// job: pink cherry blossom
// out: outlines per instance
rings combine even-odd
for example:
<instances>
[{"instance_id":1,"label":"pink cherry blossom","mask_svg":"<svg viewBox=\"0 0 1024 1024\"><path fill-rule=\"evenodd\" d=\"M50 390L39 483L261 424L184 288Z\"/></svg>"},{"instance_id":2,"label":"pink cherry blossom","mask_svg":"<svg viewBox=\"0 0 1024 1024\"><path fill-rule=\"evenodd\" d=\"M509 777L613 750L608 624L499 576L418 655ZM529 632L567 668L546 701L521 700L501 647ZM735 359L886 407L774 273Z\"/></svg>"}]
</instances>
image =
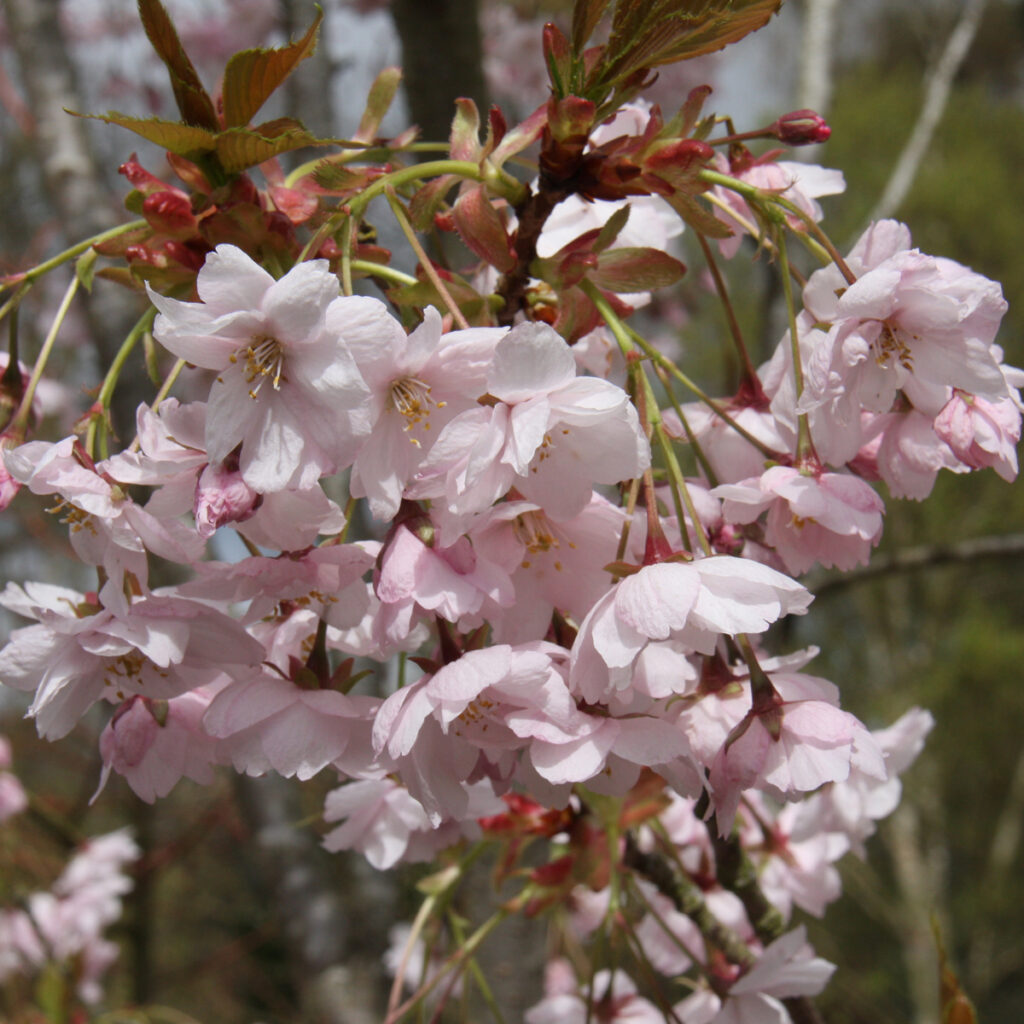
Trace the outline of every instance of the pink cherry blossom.
<instances>
[{"instance_id":1,"label":"pink cherry blossom","mask_svg":"<svg viewBox=\"0 0 1024 1024\"><path fill-rule=\"evenodd\" d=\"M591 609L581 626L572 654L570 680L574 691L587 701L601 703L615 691L629 689L636 658L651 641L674 640L695 651L712 654L719 636L763 632L771 623L787 614L800 614L808 608L812 597L799 583L764 565L728 556L715 556L686 563L673 561L648 565L621 581Z\"/></svg>"},{"instance_id":2,"label":"pink cherry blossom","mask_svg":"<svg viewBox=\"0 0 1024 1024\"><path fill-rule=\"evenodd\" d=\"M195 689L165 702L156 702L140 696L131 697L119 707L101 735L99 744L104 766L96 797L105 785L112 771L123 776L137 796L149 803L168 794L183 776L205 785L213 781L213 766L218 760L217 744L202 728L202 717L218 688L229 681L225 676L220 684Z\"/></svg>"},{"instance_id":3,"label":"pink cherry blossom","mask_svg":"<svg viewBox=\"0 0 1024 1024\"><path fill-rule=\"evenodd\" d=\"M555 608L581 622L591 606L611 586L611 577L604 567L615 559L617 539L625 519L622 511L595 493L590 502L577 516L562 522L552 521L535 504L510 500L495 506L474 523L468 534L476 551L508 572L517 598L510 607L487 610L495 639L505 642L523 642L546 634Z\"/></svg>"},{"instance_id":4,"label":"pink cherry blossom","mask_svg":"<svg viewBox=\"0 0 1024 1024\"><path fill-rule=\"evenodd\" d=\"M65 588L29 583L22 588L10 583L0 597L0 604L23 616L36 619L37 624L14 630L0 654L0 676L9 687L36 692L28 714L35 718L40 736L56 739L68 733L89 707L99 700L122 701L133 695L164 701L216 679L221 673L260 663L264 648L229 617L211 606L171 594L145 595L131 602L124 614L116 614L96 603L95 594L88 597Z\"/></svg>"},{"instance_id":5,"label":"pink cherry blossom","mask_svg":"<svg viewBox=\"0 0 1024 1024\"><path fill-rule=\"evenodd\" d=\"M762 952L756 964L729 987L725 998L708 989L701 989L674 1007L676 1015L687 1024L789 1024L791 1019L781 1000L797 996L814 996L822 991L835 969L833 964L814 956L806 942L806 929L800 926L775 941Z\"/></svg>"},{"instance_id":6,"label":"pink cherry blossom","mask_svg":"<svg viewBox=\"0 0 1024 1024\"><path fill-rule=\"evenodd\" d=\"M363 854L371 865L379 870L386 870L398 863L415 863L430 860L441 850L465 837L478 838L480 830L475 818L495 813L504 808L486 780L469 787L468 817L460 822L446 821L434 826L420 803L392 778L354 780L327 794L323 818L327 823L343 822L325 835L323 845L330 851L354 849Z\"/></svg>"},{"instance_id":7,"label":"pink cherry blossom","mask_svg":"<svg viewBox=\"0 0 1024 1024\"><path fill-rule=\"evenodd\" d=\"M423 322L408 337L397 322L388 316L376 331L352 329L351 324L338 323L370 391L372 431L362 445L353 467L352 494L367 497L374 517L386 520L395 516L405 489L444 426L455 416L474 407L486 390L486 373L496 345L505 333L505 329L481 328L442 334L441 316L434 307L426 307ZM383 305L378 302L367 311L378 321L384 319ZM364 299L364 305L376 301Z\"/></svg>"},{"instance_id":8,"label":"pink cherry blossom","mask_svg":"<svg viewBox=\"0 0 1024 1024\"><path fill-rule=\"evenodd\" d=\"M823 212L816 200L821 197L842 193L847 188L842 172L803 162L768 160L757 160L745 169L731 171L725 158L720 156L714 161L719 169L748 184L772 194L777 194L795 205L816 222L822 220ZM716 185L711 192L718 201L715 206L715 215L734 231L733 237L718 241L723 257L732 258L739 249L744 233L760 230L759 222L742 196L728 188ZM805 230L803 222L793 214L786 214L786 220L794 231Z\"/></svg>"},{"instance_id":9,"label":"pink cherry blossom","mask_svg":"<svg viewBox=\"0 0 1024 1024\"><path fill-rule=\"evenodd\" d=\"M1005 480L1011 482L1016 479L1018 464L1016 448L1021 436L1021 411L1009 397L993 402L957 390L935 420L934 428L936 433L965 465L975 470L990 466Z\"/></svg>"},{"instance_id":10,"label":"pink cherry blossom","mask_svg":"<svg viewBox=\"0 0 1024 1024\"><path fill-rule=\"evenodd\" d=\"M758 788L781 800L794 800L826 783L846 781L853 767L879 780L886 778L883 756L870 734L856 718L835 705L835 688L824 680L793 672L768 673L776 694L771 701L762 702L756 697L752 708L727 739L713 761L709 775L720 833L728 835L743 789Z\"/></svg>"},{"instance_id":11,"label":"pink cherry blossom","mask_svg":"<svg viewBox=\"0 0 1024 1024\"><path fill-rule=\"evenodd\" d=\"M323 260L300 263L277 281L236 246L222 245L209 255L196 280L200 303L188 303L148 293L160 312L154 324L154 335L168 350L195 365L218 373L209 396L205 444L211 462L220 463L241 444L240 467L244 480L258 492L310 487L321 475L339 470L354 458L359 440L370 430L366 407L368 391L337 327L345 322L346 309L353 306L358 317L364 299L339 297L339 283ZM355 334L362 328L376 333L375 323L352 328Z\"/></svg>"},{"instance_id":12,"label":"pink cherry blossom","mask_svg":"<svg viewBox=\"0 0 1024 1024\"><path fill-rule=\"evenodd\" d=\"M122 488L103 473L103 463L93 467L73 436L56 443L30 442L4 454L8 470L34 493L60 495L70 530L71 543L79 557L89 565L103 565L114 584L106 589L111 598L119 592L124 573L131 572L139 582L145 582L147 575L145 551L150 551L175 562L189 564L198 559L202 551L202 542L181 523L159 519L133 501Z\"/></svg>"},{"instance_id":13,"label":"pink cherry blossom","mask_svg":"<svg viewBox=\"0 0 1024 1024\"><path fill-rule=\"evenodd\" d=\"M588 503L595 483L611 484L638 476L650 463L650 453L635 410L624 391L604 380L576 377L576 365L569 347L547 324L527 322L516 327L498 343L487 380L489 394L499 402L494 408L470 410L450 422L423 467L420 481L410 492L414 497L445 498L451 511L461 513L481 511L514 485L522 496L540 506L552 519L563 520L577 515Z\"/></svg>"},{"instance_id":14,"label":"pink cherry blossom","mask_svg":"<svg viewBox=\"0 0 1024 1024\"><path fill-rule=\"evenodd\" d=\"M528 1010L524 1017L525 1024L587 1024L591 1021L602 1024L664 1024L665 1016L656 1006L638 994L635 984L623 971L602 970L595 974L591 984L578 991L562 992L562 984L556 984L547 996Z\"/></svg>"},{"instance_id":15,"label":"pink cherry blossom","mask_svg":"<svg viewBox=\"0 0 1024 1024\"><path fill-rule=\"evenodd\" d=\"M715 488L713 493L723 500L723 514L727 520L741 524L755 521L767 508L764 541L776 551L789 573L800 574L816 563L845 570L867 563L871 549L881 538L884 502L868 484L851 475L822 472L803 472L793 467L773 466L757 478Z\"/></svg>"},{"instance_id":16,"label":"pink cherry blossom","mask_svg":"<svg viewBox=\"0 0 1024 1024\"><path fill-rule=\"evenodd\" d=\"M909 233L892 221L870 226L846 261L859 279L848 285L834 265L816 272L809 280L803 296L809 313L818 321L837 324L840 330L827 334L831 369L871 412L888 412L901 388L915 407L935 415L946 401L946 389L953 386L996 402L1008 395L1007 385L991 343L1007 307L999 285L950 260L929 256L909 248Z\"/></svg>"}]
</instances>

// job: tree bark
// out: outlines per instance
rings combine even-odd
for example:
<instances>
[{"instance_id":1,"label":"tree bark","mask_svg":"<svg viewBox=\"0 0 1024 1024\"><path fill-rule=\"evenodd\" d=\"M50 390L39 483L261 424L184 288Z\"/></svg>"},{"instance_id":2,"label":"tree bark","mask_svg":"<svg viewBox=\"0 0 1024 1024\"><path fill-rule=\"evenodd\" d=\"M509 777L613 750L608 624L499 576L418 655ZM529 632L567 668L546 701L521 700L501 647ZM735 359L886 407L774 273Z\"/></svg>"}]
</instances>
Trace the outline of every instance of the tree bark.
<instances>
[{"instance_id":1,"label":"tree bark","mask_svg":"<svg viewBox=\"0 0 1024 1024\"><path fill-rule=\"evenodd\" d=\"M425 140L444 141L449 137L455 98L471 97L483 114L488 108L487 90L482 68L482 43L479 25L478 0L392 0L391 10L403 51L404 82L411 118L418 125Z\"/></svg>"},{"instance_id":2,"label":"tree bark","mask_svg":"<svg viewBox=\"0 0 1024 1024\"><path fill-rule=\"evenodd\" d=\"M35 127L33 142L48 196L59 217L62 233L70 245L116 225L122 218L92 150L85 122L65 112L81 108L75 71L59 21L59 0L2 0L11 40L19 65L21 79ZM107 367L142 310L141 304L118 286L99 280L85 300L87 323L102 367ZM140 366L137 375L124 375L114 401L114 425L120 438L133 437L135 409L151 392Z\"/></svg>"}]
</instances>

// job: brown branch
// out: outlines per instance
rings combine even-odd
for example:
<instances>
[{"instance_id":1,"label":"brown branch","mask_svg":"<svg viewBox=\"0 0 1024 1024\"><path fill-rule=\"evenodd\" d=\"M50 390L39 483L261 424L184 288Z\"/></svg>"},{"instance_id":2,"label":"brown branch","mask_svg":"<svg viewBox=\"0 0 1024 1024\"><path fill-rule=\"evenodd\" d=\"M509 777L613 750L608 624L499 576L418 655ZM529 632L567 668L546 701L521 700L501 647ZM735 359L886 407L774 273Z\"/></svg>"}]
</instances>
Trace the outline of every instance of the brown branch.
<instances>
[{"instance_id":1,"label":"brown branch","mask_svg":"<svg viewBox=\"0 0 1024 1024\"><path fill-rule=\"evenodd\" d=\"M979 27L987 0L965 0L961 14L948 39L941 55L926 80L924 101L917 119L879 200L868 219L874 221L886 218L895 213L908 194L946 107L954 79L966 56Z\"/></svg>"},{"instance_id":2,"label":"brown branch","mask_svg":"<svg viewBox=\"0 0 1024 1024\"><path fill-rule=\"evenodd\" d=\"M974 562L980 559L1024 557L1024 534L1009 534L989 537L972 538L955 544L943 546L924 545L875 557L870 565L816 582L811 580L807 586L818 598L841 591L849 586L893 574L931 568L943 565Z\"/></svg>"}]
</instances>

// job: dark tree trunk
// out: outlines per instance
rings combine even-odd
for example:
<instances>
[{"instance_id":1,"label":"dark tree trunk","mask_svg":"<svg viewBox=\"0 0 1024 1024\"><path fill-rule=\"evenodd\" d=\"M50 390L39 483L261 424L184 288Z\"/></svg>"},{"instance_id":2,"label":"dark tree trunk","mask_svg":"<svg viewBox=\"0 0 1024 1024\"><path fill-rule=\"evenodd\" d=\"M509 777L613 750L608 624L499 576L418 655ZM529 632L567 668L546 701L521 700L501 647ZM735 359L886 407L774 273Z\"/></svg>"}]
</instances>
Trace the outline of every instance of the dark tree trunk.
<instances>
[{"instance_id":1,"label":"dark tree trunk","mask_svg":"<svg viewBox=\"0 0 1024 1024\"><path fill-rule=\"evenodd\" d=\"M454 112L453 101L460 97L472 97L483 115L488 107L487 90L482 68L482 45L479 25L478 0L392 0L392 13L403 49L404 82L412 121L418 125L425 140L447 141Z\"/></svg>"}]
</instances>

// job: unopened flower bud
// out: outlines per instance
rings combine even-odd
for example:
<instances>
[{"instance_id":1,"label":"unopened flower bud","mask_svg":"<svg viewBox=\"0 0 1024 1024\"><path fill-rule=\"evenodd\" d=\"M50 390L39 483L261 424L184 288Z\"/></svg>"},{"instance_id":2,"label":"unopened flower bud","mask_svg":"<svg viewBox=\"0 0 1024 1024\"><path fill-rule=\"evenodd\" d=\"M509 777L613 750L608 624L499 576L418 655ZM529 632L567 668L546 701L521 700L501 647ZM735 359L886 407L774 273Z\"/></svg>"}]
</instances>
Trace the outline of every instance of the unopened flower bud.
<instances>
[{"instance_id":1,"label":"unopened flower bud","mask_svg":"<svg viewBox=\"0 0 1024 1024\"><path fill-rule=\"evenodd\" d=\"M219 465L210 464L205 467L197 482L194 504L194 512L197 532L204 538L209 538L219 527L228 523L244 521L252 516L261 503L262 497L244 481L238 467L227 462Z\"/></svg>"},{"instance_id":2,"label":"unopened flower bud","mask_svg":"<svg viewBox=\"0 0 1024 1024\"><path fill-rule=\"evenodd\" d=\"M792 146L822 143L828 140L832 131L822 116L810 109L802 109L783 115L772 126L773 135L781 141Z\"/></svg>"}]
</instances>

